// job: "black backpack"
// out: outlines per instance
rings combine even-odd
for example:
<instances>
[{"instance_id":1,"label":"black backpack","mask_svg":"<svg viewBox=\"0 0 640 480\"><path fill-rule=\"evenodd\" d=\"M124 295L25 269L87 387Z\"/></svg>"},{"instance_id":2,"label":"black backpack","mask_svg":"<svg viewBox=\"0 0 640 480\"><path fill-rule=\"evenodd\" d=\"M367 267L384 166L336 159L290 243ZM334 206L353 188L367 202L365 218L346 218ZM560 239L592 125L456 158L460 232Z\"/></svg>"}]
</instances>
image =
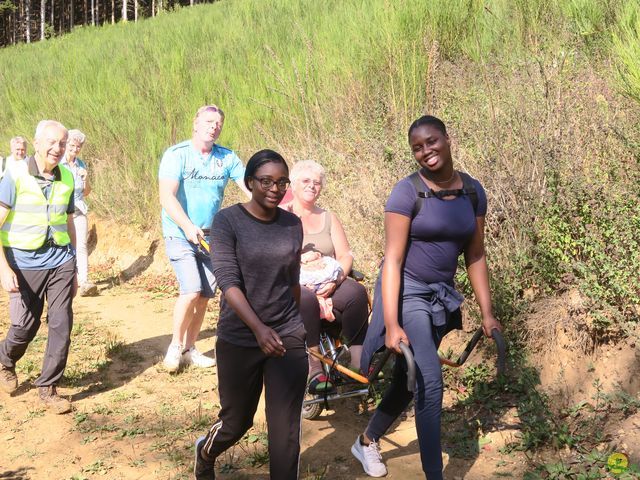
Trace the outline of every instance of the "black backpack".
<instances>
[{"instance_id":1,"label":"black backpack","mask_svg":"<svg viewBox=\"0 0 640 480\"><path fill-rule=\"evenodd\" d=\"M409 178L417 192L416 200L413 209L411 218L414 219L422 207L425 199L432 197L441 198L454 195L455 196L468 195L473 207L474 213L477 216L478 202L478 195L472 177L466 173L458 171L463 183L463 188L459 189L434 191L433 189L427 189L427 187L420 177L419 172L415 171Z\"/></svg>"}]
</instances>

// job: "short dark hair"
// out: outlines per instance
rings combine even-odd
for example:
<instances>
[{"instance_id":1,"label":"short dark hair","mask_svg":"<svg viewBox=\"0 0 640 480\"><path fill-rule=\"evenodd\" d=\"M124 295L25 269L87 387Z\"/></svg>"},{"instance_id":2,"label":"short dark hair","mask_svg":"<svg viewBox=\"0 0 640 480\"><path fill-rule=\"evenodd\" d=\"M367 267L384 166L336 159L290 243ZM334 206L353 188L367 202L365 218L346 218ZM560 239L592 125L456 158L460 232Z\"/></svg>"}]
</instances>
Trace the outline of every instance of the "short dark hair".
<instances>
[{"instance_id":1,"label":"short dark hair","mask_svg":"<svg viewBox=\"0 0 640 480\"><path fill-rule=\"evenodd\" d=\"M445 135L447 135L446 127L444 123L439 118L429 115L424 115L413 122L410 126L408 132L408 136L409 140L413 131L419 127L424 126L430 126L435 128Z\"/></svg>"},{"instance_id":2,"label":"short dark hair","mask_svg":"<svg viewBox=\"0 0 640 480\"><path fill-rule=\"evenodd\" d=\"M289 170L288 166L284 158L278 153L272 150L264 149L253 154L247 163L243 180L246 187L250 190L249 179L253 177L259 168L263 165L270 162L283 164L288 174Z\"/></svg>"}]
</instances>

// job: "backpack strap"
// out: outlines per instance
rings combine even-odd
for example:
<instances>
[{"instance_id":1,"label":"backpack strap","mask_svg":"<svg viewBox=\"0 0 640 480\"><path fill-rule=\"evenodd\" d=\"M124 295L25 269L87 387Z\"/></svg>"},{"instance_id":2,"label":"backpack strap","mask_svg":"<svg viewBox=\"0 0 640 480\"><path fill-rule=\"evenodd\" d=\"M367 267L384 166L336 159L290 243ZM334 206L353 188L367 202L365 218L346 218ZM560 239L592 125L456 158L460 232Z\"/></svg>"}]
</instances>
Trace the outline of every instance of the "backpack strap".
<instances>
[{"instance_id":1,"label":"backpack strap","mask_svg":"<svg viewBox=\"0 0 640 480\"><path fill-rule=\"evenodd\" d=\"M416 200L412 211L411 220L415 217L421 209L425 198L435 197L441 199L448 196L456 196L467 195L471 201L474 212L477 216L478 202L478 195L472 177L466 173L458 171L463 183L463 188L459 189L434 191L433 189L427 189L427 187L420 177L420 173L416 171L409 176L409 178L417 193Z\"/></svg>"},{"instance_id":2,"label":"backpack strap","mask_svg":"<svg viewBox=\"0 0 640 480\"><path fill-rule=\"evenodd\" d=\"M463 192L468 195L473 207L474 213L476 216L477 214L479 200L478 199L478 194L472 177L464 172L458 171L463 183Z\"/></svg>"},{"instance_id":3,"label":"backpack strap","mask_svg":"<svg viewBox=\"0 0 640 480\"><path fill-rule=\"evenodd\" d=\"M417 193L411 216L412 221L421 209L424 202L426 191L426 186L420 177L419 173L417 171L410 174L409 178Z\"/></svg>"}]
</instances>

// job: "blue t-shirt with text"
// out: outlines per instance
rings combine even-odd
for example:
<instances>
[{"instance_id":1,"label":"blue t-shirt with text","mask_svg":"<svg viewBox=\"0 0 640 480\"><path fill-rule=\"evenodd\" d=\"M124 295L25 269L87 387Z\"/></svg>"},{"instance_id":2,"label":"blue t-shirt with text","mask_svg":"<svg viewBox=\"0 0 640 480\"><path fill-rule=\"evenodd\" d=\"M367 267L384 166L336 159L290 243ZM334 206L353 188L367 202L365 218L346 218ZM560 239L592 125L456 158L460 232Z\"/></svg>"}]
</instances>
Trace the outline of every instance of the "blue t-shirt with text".
<instances>
[{"instance_id":1,"label":"blue t-shirt with text","mask_svg":"<svg viewBox=\"0 0 640 480\"><path fill-rule=\"evenodd\" d=\"M241 161L235 153L229 149L214 144L211 153L201 154L194 146L190 139L170 147L164 154L159 169L159 179L167 179L179 181L179 186L176 195L178 201L193 224L200 228L210 228L214 216L221 207L224 195L224 190L229 179L236 181L243 179L245 169ZM176 237L186 239L183 231L169 216L166 211L162 208L162 225L164 237Z\"/></svg>"}]
</instances>

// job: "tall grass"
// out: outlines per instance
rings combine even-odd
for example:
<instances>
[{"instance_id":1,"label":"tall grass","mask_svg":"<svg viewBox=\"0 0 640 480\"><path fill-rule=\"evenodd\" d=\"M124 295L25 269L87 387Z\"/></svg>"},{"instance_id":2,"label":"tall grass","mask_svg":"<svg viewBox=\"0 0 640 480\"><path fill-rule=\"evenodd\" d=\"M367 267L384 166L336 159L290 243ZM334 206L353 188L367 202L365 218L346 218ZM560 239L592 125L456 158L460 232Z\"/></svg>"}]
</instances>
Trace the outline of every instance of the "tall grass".
<instances>
[{"instance_id":1,"label":"tall grass","mask_svg":"<svg viewBox=\"0 0 640 480\"><path fill-rule=\"evenodd\" d=\"M0 140L5 141L16 133L30 137L38 120L55 117L70 127L78 127L87 132L89 140L84 154L96 175L93 207L101 213L145 224L156 217L155 171L162 151L171 144L189 136L192 112L201 104L214 101L226 109L229 118L221 141L247 155L253 148L264 144L266 134L278 131L279 143L286 143L286 137L303 126L310 141L331 133L339 119L320 125L318 111L359 89L361 93L382 92L391 98L390 108L382 114L393 117L393 125L405 126L424 106L424 77L428 62L424 45L437 40L440 54L446 59L465 57L477 60L492 55L510 60L525 55L540 44L555 45L560 37L570 43L594 30L607 31L602 4L592 0L547 1L468 0L411 2L407 1L338 1L239 0L199 6L133 24L79 28L67 36L32 45L21 45L0 51L0 102L2 113Z\"/></svg>"},{"instance_id":2,"label":"tall grass","mask_svg":"<svg viewBox=\"0 0 640 480\"><path fill-rule=\"evenodd\" d=\"M30 45L21 45L0 51L0 142L18 133L30 137L38 119L53 118L89 134L84 154L94 177L95 191L89 200L97 213L148 227L158 225L157 168L161 154L169 145L189 137L193 112L202 104L215 102L228 112L221 143L237 150L246 159L256 148L271 147L283 152L287 159L315 158L328 169L329 184L321 200L342 218L360 268L373 276L381 254L383 205L393 183L415 168L406 146L406 127L423 112L436 113L450 125L458 165L483 180L491 200L488 239L500 314L512 317L525 289L544 290L579 284L598 308L616 308L619 314L595 323L601 327L632 318L639 298L629 265L618 276L614 269L625 243L618 243L616 254L607 258L607 237L599 230L591 232L597 247L590 252L565 250L582 230L576 228L563 237L561 230L571 223L580 196L559 179L580 175L637 198L636 180L606 169L612 159L624 159L625 168L631 165L638 146L637 107L616 95L615 87L640 100L638 0L423 0L324 0L231 0L193 7L133 24L80 28L65 37ZM636 212L627 223L616 223L611 211L596 218L594 229L632 229ZM632 284L609 298L585 287L594 274L605 290L618 281ZM555 211L558 197L569 199ZM614 85L614 70L621 81Z\"/></svg>"},{"instance_id":3,"label":"tall grass","mask_svg":"<svg viewBox=\"0 0 640 480\"><path fill-rule=\"evenodd\" d=\"M622 86L623 91L629 96L640 103L640 1L628 4L622 12L620 20L620 25L614 37L614 42L613 50L616 54L618 70L618 79Z\"/></svg>"}]
</instances>

